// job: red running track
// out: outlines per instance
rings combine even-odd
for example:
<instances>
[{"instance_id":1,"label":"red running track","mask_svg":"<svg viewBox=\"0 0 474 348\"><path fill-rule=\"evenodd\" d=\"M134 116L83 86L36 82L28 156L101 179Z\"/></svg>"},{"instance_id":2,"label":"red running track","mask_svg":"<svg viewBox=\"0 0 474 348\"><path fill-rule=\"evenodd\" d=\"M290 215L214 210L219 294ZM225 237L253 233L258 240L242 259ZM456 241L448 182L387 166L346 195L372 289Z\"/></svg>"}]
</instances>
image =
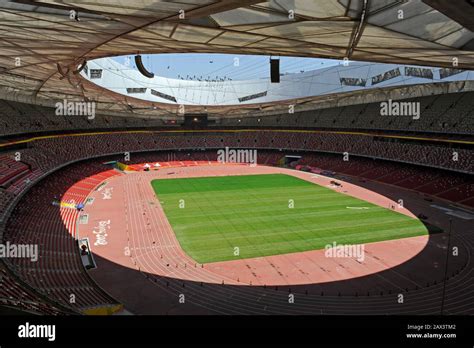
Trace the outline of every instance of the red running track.
<instances>
[{"instance_id":1,"label":"red running track","mask_svg":"<svg viewBox=\"0 0 474 348\"><path fill-rule=\"evenodd\" d=\"M326 258L323 250L198 265L182 250L154 194L150 181L155 178L165 178L283 173L322 185L327 186L332 179L308 173L275 167L210 164L197 166L173 167L165 166L158 171L130 173L112 178L98 191L94 191L88 196L95 199L93 204L86 206L84 213L89 215L89 222L85 225L78 225L78 232L81 237L89 237L99 268L89 273L101 286L136 313L154 313L161 308L167 308L167 314L174 311L161 301L166 299L155 295L146 287L161 286L166 282L166 288L178 282L193 284L222 284L241 287L244 292L249 289L276 286L286 286L311 285L311 287L299 287L300 291L314 288L315 284L338 284L342 292L362 293L366 289L386 291L391 288L395 291L408 287L421 288L426 282L439 276L441 270L436 263L427 261L424 269L420 269L416 277L398 272L396 266L415 258L427 247L429 236L424 236L366 244L366 256L364 261L360 262L352 258ZM394 201L373 191L345 182L342 188L332 188L346 194L386 207L394 204L399 212L414 217L410 211L398 207ZM93 245L96 238L93 229L98 227L100 221L107 223L106 245ZM188 308L187 313L201 312L202 306L211 312L227 313L226 308L217 310L196 300L199 308ZM342 280L356 280L358 285L340 286ZM136 297L137 293L144 295L142 301ZM432 255L424 255L425 260L430 260ZM136 278L138 273L144 275L141 279ZM438 237L431 237L435 244Z\"/></svg>"}]
</instances>

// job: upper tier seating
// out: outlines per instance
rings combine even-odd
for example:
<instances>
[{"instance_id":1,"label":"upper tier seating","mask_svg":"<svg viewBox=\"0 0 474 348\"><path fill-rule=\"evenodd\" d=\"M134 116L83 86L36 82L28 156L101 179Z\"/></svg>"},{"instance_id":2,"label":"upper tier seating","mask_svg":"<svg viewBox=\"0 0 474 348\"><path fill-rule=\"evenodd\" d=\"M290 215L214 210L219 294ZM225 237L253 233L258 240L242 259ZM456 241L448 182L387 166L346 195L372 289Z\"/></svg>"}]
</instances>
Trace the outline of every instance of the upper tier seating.
<instances>
[{"instance_id":1,"label":"upper tier seating","mask_svg":"<svg viewBox=\"0 0 474 348\"><path fill-rule=\"evenodd\" d=\"M244 116L240 118L230 118L222 117L218 127L283 127L339 129L383 131L422 132L469 135L474 133L474 92L465 92L398 100L402 102L417 102L420 106L420 116L417 120L409 116L382 116L380 110L380 103L361 104L299 112L282 114L266 116ZM157 127L165 127L163 120L137 117L123 117L97 114L95 118L91 120L84 116L58 116L53 108L8 101L0 100L0 135L4 135L71 130L82 131L96 129L125 129Z\"/></svg>"}]
</instances>

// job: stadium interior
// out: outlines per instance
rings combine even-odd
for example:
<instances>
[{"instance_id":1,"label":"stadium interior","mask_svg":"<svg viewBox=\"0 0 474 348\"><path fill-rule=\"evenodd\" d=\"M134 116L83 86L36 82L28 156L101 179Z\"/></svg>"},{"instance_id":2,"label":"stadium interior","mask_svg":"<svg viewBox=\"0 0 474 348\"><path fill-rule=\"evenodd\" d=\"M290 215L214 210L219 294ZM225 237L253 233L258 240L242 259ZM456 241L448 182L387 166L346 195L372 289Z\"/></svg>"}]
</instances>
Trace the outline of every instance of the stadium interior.
<instances>
[{"instance_id":1,"label":"stadium interior","mask_svg":"<svg viewBox=\"0 0 474 348\"><path fill-rule=\"evenodd\" d=\"M474 175L474 8L473 3L426 0L352 1L348 0L298 1L213 0L112 2L100 1L8 1L0 2L0 204L0 244L38 246L38 261L17 257L0 257L0 307L3 314L12 311L37 315L224 314L474 314ZM164 176L198 176L241 175L248 169L248 174L282 174L314 179L314 183L361 200L367 193L369 203L419 219L428 232L411 244L404 238L365 243L372 268L340 262L332 269L325 264L299 265L298 257L311 250L254 259L225 273L227 264L197 263L176 244L175 249L167 248L162 225L153 223L155 206L162 204L174 230L181 231L165 204L139 185ZM144 58L177 54L226 54L234 77L225 79L165 78ZM284 65L271 69L270 60L286 57L335 60L334 67L283 74ZM218 149L257 150L257 166L223 166L220 175ZM232 65L234 55L264 56L266 77L239 78L239 68ZM93 241L98 223L112 221L107 246ZM381 114L382 104L418 107L420 112ZM274 266L272 279L257 262L282 265L286 257L291 266ZM129 76L120 60L141 55L131 67ZM120 228L136 224L149 241L129 227L118 240ZM396 302L398 293L409 299L403 306ZM302 280L291 283L290 274L299 272ZM184 293L190 299L180 306L179 295ZM313 270L329 275L319 281ZM287 294L295 294L297 301L289 303ZM114 211L107 205L115 202L121 210ZM386 247L378 254L377 242ZM182 237L175 233L184 250Z\"/></svg>"}]
</instances>

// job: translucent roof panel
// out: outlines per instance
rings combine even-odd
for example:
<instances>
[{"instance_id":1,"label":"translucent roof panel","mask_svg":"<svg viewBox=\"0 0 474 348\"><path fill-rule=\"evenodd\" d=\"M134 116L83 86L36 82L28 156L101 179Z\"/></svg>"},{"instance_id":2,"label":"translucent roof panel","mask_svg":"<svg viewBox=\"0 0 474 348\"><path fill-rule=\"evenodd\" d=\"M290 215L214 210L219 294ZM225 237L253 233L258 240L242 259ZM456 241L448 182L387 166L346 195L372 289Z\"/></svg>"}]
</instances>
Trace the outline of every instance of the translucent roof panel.
<instances>
[{"instance_id":1,"label":"translucent roof panel","mask_svg":"<svg viewBox=\"0 0 474 348\"><path fill-rule=\"evenodd\" d=\"M474 81L474 71L464 70L449 71L445 68L439 68L377 63L324 61L330 67L322 67L312 70L321 61L317 58L313 64L308 63L311 59L303 60L300 64L298 58L291 59L282 67L286 72L280 74L280 83L271 83L266 65L265 57L246 57L249 64L238 66L224 66L213 70L209 68L192 69L192 66L185 70L183 64L177 66L182 75L177 78L171 78L156 75L152 78L145 77L126 59L103 58L88 62L87 68L81 72L81 76L88 81L117 94L157 103L202 106L210 107L215 106L256 104L276 102L362 90L377 88L446 82L451 81ZM232 61L232 55L211 58L217 60ZM190 59L183 62L199 61L195 55L190 55ZM176 62L169 61L166 71L175 66ZM294 69L303 66L310 70L306 71ZM240 75L248 77L249 79L237 79ZM204 71L204 75L199 75L199 71ZM123 60L125 64L118 63Z\"/></svg>"},{"instance_id":2,"label":"translucent roof panel","mask_svg":"<svg viewBox=\"0 0 474 348\"><path fill-rule=\"evenodd\" d=\"M456 17L436 1L406 0L349 1L345 0L166 0L109 1L99 0L39 0L35 1L0 1L0 97L17 99L27 102L52 105L59 100L95 100L99 110L129 112L132 108L141 109L149 107L144 100L108 92L80 76L78 67L89 61L100 58L126 55L162 53L216 53L306 57L366 61L389 64L402 64L464 69L474 69L474 35L470 23ZM154 113L158 116L163 112L173 112L166 103L157 103ZM474 18L468 7L465 13L466 18Z\"/></svg>"}]
</instances>

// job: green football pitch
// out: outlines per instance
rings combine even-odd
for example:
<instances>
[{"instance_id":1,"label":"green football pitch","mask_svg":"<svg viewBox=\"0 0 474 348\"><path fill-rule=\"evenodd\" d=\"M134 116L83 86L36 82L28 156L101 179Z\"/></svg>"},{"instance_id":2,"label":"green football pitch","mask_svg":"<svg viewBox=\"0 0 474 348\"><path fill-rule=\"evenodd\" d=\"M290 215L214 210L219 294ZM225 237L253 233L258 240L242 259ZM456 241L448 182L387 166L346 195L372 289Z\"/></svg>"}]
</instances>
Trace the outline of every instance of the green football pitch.
<instances>
[{"instance_id":1,"label":"green football pitch","mask_svg":"<svg viewBox=\"0 0 474 348\"><path fill-rule=\"evenodd\" d=\"M401 214L337 192L292 176L281 174L253 175L152 180L152 185L158 198L183 250L197 262L202 263L231 260L322 249L328 244L357 244L422 235L428 233L427 227L420 221Z\"/></svg>"}]
</instances>

